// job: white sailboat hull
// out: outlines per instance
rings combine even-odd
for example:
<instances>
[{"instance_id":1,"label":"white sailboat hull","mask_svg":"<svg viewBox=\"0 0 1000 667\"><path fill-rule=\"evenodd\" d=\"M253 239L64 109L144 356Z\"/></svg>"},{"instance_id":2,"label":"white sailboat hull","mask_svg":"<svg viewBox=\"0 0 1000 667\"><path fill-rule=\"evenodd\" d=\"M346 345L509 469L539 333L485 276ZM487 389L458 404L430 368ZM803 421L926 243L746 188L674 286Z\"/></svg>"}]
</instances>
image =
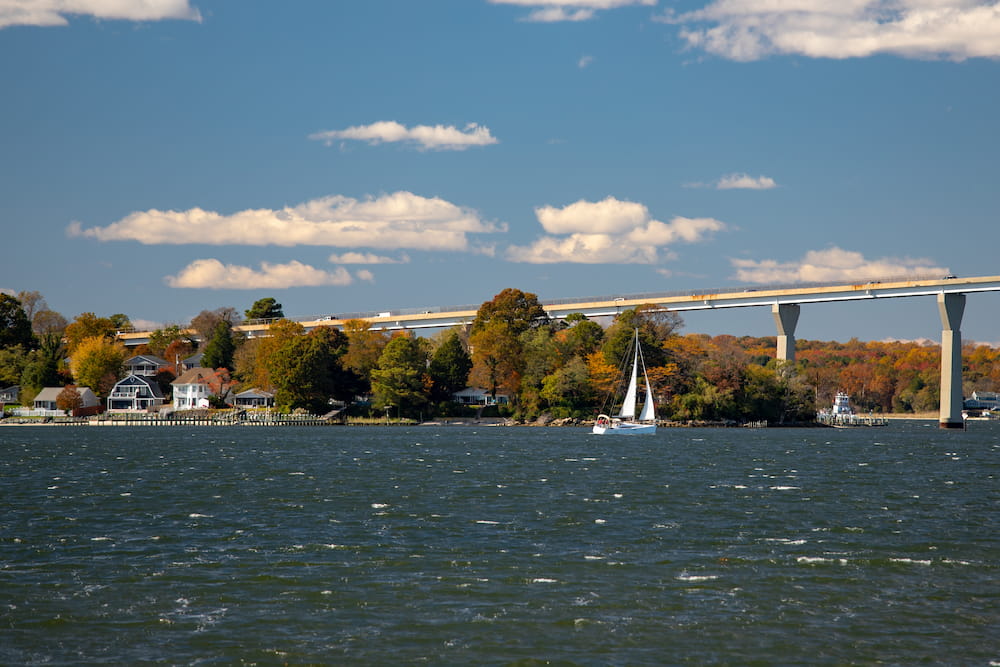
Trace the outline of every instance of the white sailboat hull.
<instances>
[{"instance_id":1,"label":"white sailboat hull","mask_svg":"<svg viewBox=\"0 0 1000 667\"><path fill-rule=\"evenodd\" d=\"M631 421L612 420L605 415L600 415L597 420L593 428L592 433L599 435L634 435L655 434L657 427L656 423L646 423Z\"/></svg>"},{"instance_id":2,"label":"white sailboat hull","mask_svg":"<svg viewBox=\"0 0 1000 667\"><path fill-rule=\"evenodd\" d=\"M608 426L596 425L593 428L593 433L600 435L636 435L655 434L657 428L656 424L643 424L631 422L620 422Z\"/></svg>"}]
</instances>

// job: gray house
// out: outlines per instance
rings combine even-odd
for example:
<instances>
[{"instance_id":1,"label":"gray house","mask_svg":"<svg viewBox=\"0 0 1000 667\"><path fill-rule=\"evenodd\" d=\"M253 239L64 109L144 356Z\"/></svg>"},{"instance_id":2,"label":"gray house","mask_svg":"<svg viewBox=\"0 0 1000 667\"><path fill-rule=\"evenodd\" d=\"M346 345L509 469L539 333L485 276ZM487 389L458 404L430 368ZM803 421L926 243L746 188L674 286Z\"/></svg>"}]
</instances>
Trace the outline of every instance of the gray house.
<instances>
[{"instance_id":1,"label":"gray house","mask_svg":"<svg viewBox=\"0 0 1000 667\"><path fill-rule=\"evenodd\" d=\"M140 375L131 374L115 385L107 399L107 410L112 411L144 411L157 408L163 404L165 400L157 382L150 377L138 376Z\"/></svg>"},{"instance_id":2,"label":"gray house","mask_svg":"<svg viewBox=\"0 0 1000 667\"><path fill-rule=\"evenodd\" d=\"M137 355L125 361L124 366L127 374L145 377L155 376L161 368L169 365L168 361L154 355Z\"/></svg>"}]
</instances>

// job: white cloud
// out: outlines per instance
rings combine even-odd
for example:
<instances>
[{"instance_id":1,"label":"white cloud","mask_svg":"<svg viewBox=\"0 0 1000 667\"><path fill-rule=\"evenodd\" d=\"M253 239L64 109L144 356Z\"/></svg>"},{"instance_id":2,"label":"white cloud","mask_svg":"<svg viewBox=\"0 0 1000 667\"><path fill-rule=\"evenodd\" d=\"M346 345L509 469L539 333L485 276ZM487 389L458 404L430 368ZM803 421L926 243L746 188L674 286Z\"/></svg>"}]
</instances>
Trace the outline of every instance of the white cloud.
<instances>
[{"instance_id":1,"label":"white cloud","mask_svg":"<svg viewBox=\"0 0 1000 667\"><path fill-rule=\"evenodd\" d=\"M181 288L244 289L270 288L277 289L305 286L324 286L329 285L342 286L351 284L353 279L348 271L342 267L329 272L295 261L284 264L261 263L259 271L246 266L224 264L216 259L200 259L193 262L183 269L175 276L166 276L165 281L170 287Z\"/></svg>"},{"instance_id":2,"label":"white cloud","mask_svg":"<svg viewBox=\"0 0 1000 667\"><path fill-rule=\"evenodd\" d=\"M773 178L765 176L761 176L754 178L744 173L734 173L722 177L716 184L716 188L721 190L728 189L754 189L759 190L776 188L777 185Z\"/></svg>"},{"instance_id":3,"label":"white cloud","mask_svg":"<svg viewBox=\"0 0 1000 667\"><path fill-rule=\"evenodd\" d=\"M736 271L735 279L743 282L760 283L784 283L850 281L892 278L907 276L941 276L949 273L948 268L936 266L928 259L892 258L867 259L859 252L845 250L838 247L833 247L823 250L808 251L801 260L792 262L779 262L775 260L730 259Z\"/></svg>"},{"instance_id":4,"label":"white cloud","mask_svg":"<svg viewBox=\"0 0 1000 667\"><path fill-rule=\"evenodd\" d=\"M68 24L67 15L85 15L100 19L142 21L169 19L178 19L200 21L201 17L199 11L189 5L187 0L0 0L0 29L16 25L49 26L62 26Z\"/></svg>"},{"instance_id":5,"label":"white cloud","mask_svg":"<svg viewBox=\"0 0 1000 667\"><path fill-rule=\"evenodd\" d=\"M665 247L676 242L697 242L703 240L712 233L726 229L725 223L709 218L694 218L675 217L668 224L654 219L644 205L608 197L599 202L579 201L561 208L546 206L534 209L542 228L551 236L543 236L529 246L511 246L507 251L507 258L516 262L539 263L637 263L652 264L662 259Z\"/></svg>"},{"instance_id":6,"label":"white cloud","mask_svg":"<svg viewBox=\"0 0 1000 667\"><path fill-rule=\"evenodd\" d=\"M9 296L16 296L17 292L13 290L6 288L0 288L0 293L5 294Z\"/></svg>"},{"instance_id":7,"label":"white cloud","mask_svg":"<svg viewBox=\"0 0 1000 667\"><path fill-rule=\"evenodd\" d=\"M597 10L615 9L630 6L654 6L658 0L488 0L493 4L506 4L533 8L525 20L532 22L584 21L593 18Z\"/></svg>"},{"instance_id":8,"label":"white cloud","mask_svg":"<svg viewBox=\"0 0 1000 667\"><path fill-rule=\"evenodd\" d=\"M348 252L340 254L331 254L328 260L332 263L343 264L403 264L411 262L409 258L405 253L399 258L381 256L371 253Z\"/></svg>"},{"instance_id":9,"label":"white cloud","mask_svg":"<svg viewBox=\"0 0 1000 667\"><path fill-rule=\"evenodd\" d=\"M941 58L960 60L976 57L1000 58L1000 2L995 0L839 0L715 0L699 10L677 14L669 11L658 20L683 25L680 34L690 47L736 61L752 61L776 54L793 54L816 58L839 59L889 54L912 58Z\"/></svg>"},{"instance_id":10,"label":"white cloud","mask_svg":"<svg viewBox=\"0 0 1000 667\"><path fill-rule=\"evenodd\" d=\"M453 126L437 125L433 126L419 125L409 128L395 121L379 121L369 125L353 126L343 130L332 130L319 132L309 135L310 139L322 141L328 146L338 140L357 140L375 144L399 142L417 144L421 149L438 150L464 150L471 146L484 146L498 143L497 139L491 135L489 128L471 122L461 130Z\"/></svg>"},{"instance_id":11,"label":"white cloud","mask_svg":"<svg viewBox=\"0 0 1000 667\"><path fill-rule=\"evenodd\" d=\"M366 269L356 271L355 275L357 279L367 282L375 282L374 274L370 271Z\"/></svg>"},{"instance_id":12,"label":"white cloud","mask_svg":"<svg viewBox=\"0 0 1000 667\"><path fill-rule=\"evenodd\" d=\"M582 69L587 67L594 62L594 56L585 55L580 58L578 62L578 68Z\"/></svg>"},{"instance_id":13,"label":"white cloud","mask_svg":"<svg viewBox=\"0 0 1000 667\"><path fill-rule=\"evenodd\" d=\"M311 245L350 248L366 247L371 248L464 251L469 248L468 234L506 232L506 227L481 220L476 212L438 198L425 198L409 192L402 191L373 198L359 200L343 196L329 196L279 210L253 209L226 215L197 208L181 211L161 211L153 209L133 213L105 227L82 228L79 222L71 223L66 230L69 235L93 238L103 241L130 240L149 245L180 244L279 246Z\"/></svg>"}]
</instances>

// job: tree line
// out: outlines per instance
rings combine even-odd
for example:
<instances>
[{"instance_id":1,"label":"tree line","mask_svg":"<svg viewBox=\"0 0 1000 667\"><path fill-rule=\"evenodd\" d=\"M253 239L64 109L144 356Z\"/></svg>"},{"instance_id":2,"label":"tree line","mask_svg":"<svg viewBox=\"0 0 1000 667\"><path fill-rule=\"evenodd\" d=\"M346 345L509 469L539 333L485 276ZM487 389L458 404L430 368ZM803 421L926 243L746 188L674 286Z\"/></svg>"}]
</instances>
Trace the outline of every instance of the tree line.
<instances>
[{"instance_id":1,"label":"tree line","mask_svg":"<svg viewBox=\"0 0 1000 667\"><path fill-rule=\"evenodd\" d=\"M365 320L347 320L341 329L320 326L307 333L300 324L284 318L281 305L272 298L260 299L242 313L247 320L271 320L267 336L249 338L235 327L244 320L232 306L203 311L186 326L169 325L152 332L147 344L129 352L115 337L131 324L125 315L80 314L71 322L49 310L38 293L0 294L0 385L21 384L24 404L43 387L77 383L105 397L123 373L123 362L133 354L149 353L169 361L157 378L166 391L181 370L178 363L200 351L202 367L215 369L220 377L215 403L222 406L234 392L251 387L273 392L279 409L325 413L333 400L353 405L353 411L414 417L457 416L464 410L453 402L452 395L470 385L507 401L502 413L526 421L540 416L592 418L616 380L618 363L637 330L660 415L667 419L741 422L765 419L773 423L808 421L840 391L847 391L858 409L885 412L925 412L938 407L940 346L902 342L830 342L799 340L794 364L774 359L775 338L683 334L681 316L649 306L625 310L611 321L599 323L577 313L560 320L550 319L534 294L509 287L482 304L472 322L425 337L374 328ZM1000 351L988 345L967 345L963 351L965 393L1000 389Z\"/></svg>"}]
</instances>

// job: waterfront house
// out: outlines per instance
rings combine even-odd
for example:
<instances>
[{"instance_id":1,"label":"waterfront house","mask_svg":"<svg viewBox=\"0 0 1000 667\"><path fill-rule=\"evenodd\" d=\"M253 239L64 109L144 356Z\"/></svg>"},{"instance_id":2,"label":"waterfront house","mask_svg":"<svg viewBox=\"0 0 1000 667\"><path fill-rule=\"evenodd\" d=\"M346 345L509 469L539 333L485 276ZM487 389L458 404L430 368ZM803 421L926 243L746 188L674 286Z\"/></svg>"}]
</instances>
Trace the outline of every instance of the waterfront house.
<instances>
[{"instance_id":1,"label":"waterfront house","mask_svg":"<svg viewBox=\"0 0 1000 667\"><path fill-rule=\"evenodd\" d=\"M127 411L131 412L146 411L160 407L165 401L163 394L157 382L151 377L130 374L115 385L108 396L106 408L110 411Z\"/></svg>"},{"instance_id":2,"label":"waterfront house","mask_svg":"<svg viewBox=\"0 0 1000 667\"><path fill-rule=\"evenodd\" d=\"M974 391L970 398L964 400L963 405L963 409L975 411L985 411L1000 410L1000 396L997 392L981 391Z\"/></svg>"},{"instance_id":3,"label":"waterfront house","mask_svg":"<svg viewBox=\"0 0 1000 667\"><path fill-rule=\"evenodd\" d=\"M173 406L175 410L195 409L209 407L209 396L225 397L231 385L231 381L224 369L216 370L199 367L195 367L186 371L179 377L171 383L173 388Z\"/></svg>"},{"instance_id":4,"label":"waterfront house","mask_svg":"<svg viewBox=\"0 0 1000 667\"><path fill-rule=\"evenodd\" d=\"M458 392L452 393L452 400L463 405L477 406L500 405L507 405L509 402L509 396L505 394L497 393L495 397L487 390L476 387L468 387Z\"/></svg>"},{"instance_id":5,"label":"waterfront house","mask_svg":"<svg viewBox=\"0 0 1000 667\"><path fill-rule=\"evenodd\" d=\"M154 376L162 369L170 365L168 361L154 355L137 355L124 362L125 371L130 375L134 375L142 377L150 377Z\"/></svg>"},{"instance_id":6,"label":"waterfront house","mask_svg":"<svg viewBox=\"0 0 1000 667\"><path fill-rule=\"evenodd\" d=\"M65 387L45 387L37 394L31 408L24 407L16 410L12 414L19 416L37 416L41 417L64 416L66 412L58 408L57 403L59 394L64 391ZM85 414L93 414L99 411L101 403L99 399L89 387L75 387L81 398L81 407L74 411L74 415Z\"/></svg>"},{"instance_id":7,"label":"waterfront house","mask_svg":"<svg viewBox=\"0 0 1000 667\"><path fill-rule=\"evenodd\" d=\"M274 394L255 388L253 388L236 394L233 400L233 406L240 408L274 407Z\"/></svg>"}]
</instances>

